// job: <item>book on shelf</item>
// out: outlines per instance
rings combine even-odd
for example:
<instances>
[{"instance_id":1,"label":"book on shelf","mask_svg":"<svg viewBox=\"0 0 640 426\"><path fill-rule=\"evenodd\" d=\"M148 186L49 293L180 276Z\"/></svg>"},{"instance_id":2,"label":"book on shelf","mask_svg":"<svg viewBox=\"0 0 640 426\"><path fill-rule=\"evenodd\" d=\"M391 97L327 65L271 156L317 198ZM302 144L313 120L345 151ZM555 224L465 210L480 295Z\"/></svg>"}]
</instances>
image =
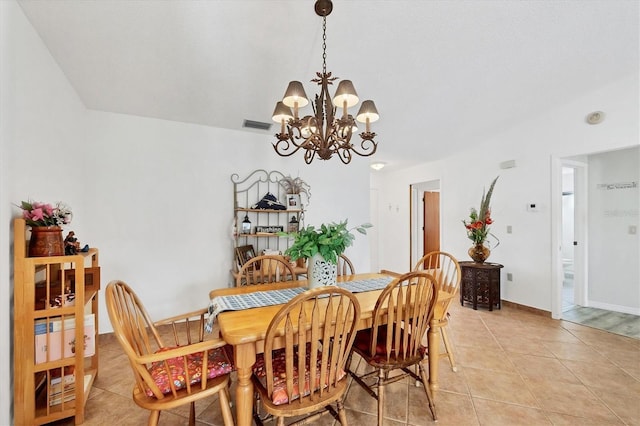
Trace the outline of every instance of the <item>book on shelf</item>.
<instances>
[{"instance_id":1,"label":"book on shelf","mask_svg":"<svg viewBox=\"0 0 640 426\"><path fill-rule=\"evenodd\" d=\"M46 319L37 320L34 327L35 335L35 363L37 364L75 356L76 346L75 331L75 318L71 316L63 321L60 317L56 317L48 319L48 328ZM95 355L95 314L87 314L84 318L84 356L91 356Z\"/></svg>"},{"instance_id":2,"label":"book on shelf","mask_svg":"<svg viewBox=\"0 0 640 426\"><path fill-rule=\"evenodd\" d=\"M68 402L75 399L76 381L75 372L61 377L52 378L49 388L49 405L51 406L60 404L63 402ZM83 385L85 394L88 390L91 379L91 375L87 373L84 377Z\"/></svg>"}]
</instances>

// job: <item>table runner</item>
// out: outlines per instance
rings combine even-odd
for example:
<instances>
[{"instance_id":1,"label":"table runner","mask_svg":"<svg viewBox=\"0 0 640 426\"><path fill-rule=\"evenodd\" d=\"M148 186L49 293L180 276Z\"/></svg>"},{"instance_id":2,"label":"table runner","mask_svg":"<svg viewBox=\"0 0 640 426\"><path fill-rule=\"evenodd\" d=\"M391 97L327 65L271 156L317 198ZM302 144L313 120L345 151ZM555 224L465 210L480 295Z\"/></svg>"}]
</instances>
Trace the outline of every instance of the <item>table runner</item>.
<instances>
[{"instance_id":1,"label":"table runner","mask_svg":"<svg viewBox=\"0 0 640 426\"><path fill-rule=\"evenodd\" d=\"M287 303L291 299L307 290L305 286L292 288L264 291L259 291L234 295L218 296L213 298L210 302L208 309L209 316L205 325L205 329L207 333L211 333L215 319L219 313L232 310L239 310L283 304ZM380 290L386 287L393 279L393 277L381 277L337 283L337 286L347 290L353 293Z\"/></svg>"}]
</instances>

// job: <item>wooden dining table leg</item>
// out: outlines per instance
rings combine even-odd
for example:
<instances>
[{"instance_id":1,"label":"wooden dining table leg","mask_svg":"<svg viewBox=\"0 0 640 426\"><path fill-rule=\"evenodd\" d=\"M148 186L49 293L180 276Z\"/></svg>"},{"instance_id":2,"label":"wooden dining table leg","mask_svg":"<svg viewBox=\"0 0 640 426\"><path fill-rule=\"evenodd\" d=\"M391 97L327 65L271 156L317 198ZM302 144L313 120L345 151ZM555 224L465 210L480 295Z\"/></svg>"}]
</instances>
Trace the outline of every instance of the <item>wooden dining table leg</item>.
<instances>
[{"instance_id":1,"label":"wooden dining table leg","mask_svg":"<svg viewBox=\"0 0 640 426\"><path fill-rule=\"evenodd\" d=\"M251 343L242 345L234 346L234 356L235 366L237 373L236 402L236 418L238 426L251 426L252 422L254 391L251 379L252 371L252 366L255 364L256 358L255 344Z\"/></svg>"},{"instance_id":2,"label":"wooden dining table leg","mask_svg":"<svg viewBox=\"0 0 640 426\"><path fill-rule=\"evenodd\" d=\"M428 353L429 375L429 381L430 387L433 393L439 389L438 379L439 373L439 361L440 351L439 347L440 341L440 328L436 320L431 322L428 332Z\"/></svg>"}]
</instances>

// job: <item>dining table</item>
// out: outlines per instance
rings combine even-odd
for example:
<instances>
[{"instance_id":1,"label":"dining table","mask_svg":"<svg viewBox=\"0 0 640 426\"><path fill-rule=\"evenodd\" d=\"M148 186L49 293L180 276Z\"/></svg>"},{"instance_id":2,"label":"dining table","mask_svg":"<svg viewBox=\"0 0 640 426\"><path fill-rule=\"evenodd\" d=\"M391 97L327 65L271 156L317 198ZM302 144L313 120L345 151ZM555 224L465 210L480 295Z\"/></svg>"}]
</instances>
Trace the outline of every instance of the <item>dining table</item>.
<instances>
[{"instance_id":1,"label":"dining table","mask_svg":"<svg viewBox=\"0 0 640 426\"><path fill-rule=\"evenodd\" d=\"M236 421L239 426L248 426L252 424L254 393L253 384L251 380L252 368L256 361L256 355L264 351L264 340L268 326L275 315L283 306L284 303L245 309L229 310L218 313L215 319L221 336L233 349L233 360L237 375L236 398ZM238 296L258 292L267 292L278 290L307 288L308 280L299 280L248 286L217 289L211 291L209 295L212 301L223 296ZM361 309L361 316L356 330L371 328L373 320L372 316L378 298L383 290L354 292ZM438 390L438 361L440 334L438 327L430 327L428 334L429 356L429 383L432 391ZM382 273L366 273L362 274L337 276L338 285L343 286L368 280L387 278L389 282L395 277ZM438 292L438 298L451 297L448 293Z\"/></svg>"}]
</instances>

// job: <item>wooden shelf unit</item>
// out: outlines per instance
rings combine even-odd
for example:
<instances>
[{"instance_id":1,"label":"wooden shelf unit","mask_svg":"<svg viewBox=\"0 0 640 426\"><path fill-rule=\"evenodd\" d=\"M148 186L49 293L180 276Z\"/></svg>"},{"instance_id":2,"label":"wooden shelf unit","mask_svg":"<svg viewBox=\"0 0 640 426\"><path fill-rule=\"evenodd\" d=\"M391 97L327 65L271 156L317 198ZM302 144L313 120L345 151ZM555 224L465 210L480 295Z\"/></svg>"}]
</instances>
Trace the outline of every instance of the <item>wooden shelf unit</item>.
<instances>
[{"instance_id":1,"label":"wooden shelf unit","mask_svg":"<svg viewBox=\"0 0 640 426\"><path fill-rule=\"evenodd\" d=\"M282 203L286 205L286 194L279 181L284 178L284 174L278 171L268 171L259 169L252 172L242 180L238 174L232 174L231 179L233 186L234 226L236 230L235 247L249 245L254 247L256 255L260 255L266 249L284 252L294 240L280 236L275 232L255 232L255 226L282 226L284 232L288 232L288 223L294 215L299 223L298 227L303 228L304 216L304 205L297 209L278 210L272 209L256 209L250 207L259 202L267 193L271 193ZM251 232L246 234L241 233L242 222L246 214L252 223ZM231 273L237 272L237 265L235 261Z\"/></svg>"},{"instance_id":2,"label":"wooden shelf unit","mask_svg":"<svg viewBox=\"0 0 640 426\"><path fill-rule=\"evenodd\" d=\"M74 416L74 424L83 424L85 405L98 372L98 300L100 284L99 251L93 247L87 252L69 256L27 257L27 228L24 219L14 219L14 425L39 425ZM74 377L73 385L65 389L64 384L70 377ZM71 299L70 293L76 297L62 306L55 305ZM93 319L92 323L85 323L85 317ZM63 390L61 394L53 394L59 388ZM85 342L77 346L75 342Z\"/></svg>"}]
</instances>

